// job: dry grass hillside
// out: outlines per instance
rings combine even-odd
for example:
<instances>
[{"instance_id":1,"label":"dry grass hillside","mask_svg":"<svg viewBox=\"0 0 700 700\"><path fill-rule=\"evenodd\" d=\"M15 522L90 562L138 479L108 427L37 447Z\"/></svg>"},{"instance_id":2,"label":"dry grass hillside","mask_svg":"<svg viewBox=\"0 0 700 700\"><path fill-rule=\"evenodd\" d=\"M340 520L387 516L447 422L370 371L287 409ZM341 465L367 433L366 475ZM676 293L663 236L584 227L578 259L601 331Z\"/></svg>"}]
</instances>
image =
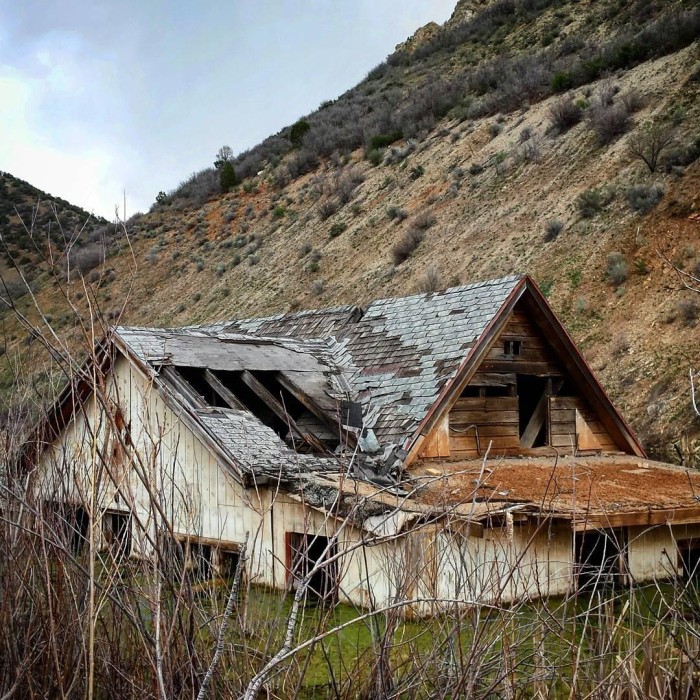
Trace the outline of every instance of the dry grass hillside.
<instances>
[{"instance_id":1,"label":"dry grass hillside","mask_svg":"<svg viewBox=\"0 0 700 700\"><path fill-rule=\"evenodd\" d=\"M684 291L669 261L690 275L700 273L700 57L695 36L625 58L642 31L662 33L664 12L693 14L692 3L511 2L515 13L497 14L499 3L459 3L470 11L406 55L395 54L356 88L308 118L308 130L297 140L286 129L261 150L246 153L232 161L243 183L222 194L216 169L200 172L127 225L128 237L111 235L106 258L72 281L48 268L45 255L32 258L30 275L38 304L60 334L71 336L76 322L63 297L66 292L85 315L87 299L109 319L121 315L125 324L176 325L346 303L439 288L517 272L527 272L537 280L610 393L656 457L700 454L700 421L693 417L687 370L698 365L699 295ZM356 122L366 131L351 136L333 130L328 110L355 110L376 116L378 94L392 107L377 123ZM3 317L9 359L34 343L10 312ZM31 294L17 300L18 310L36 319ZM660 139L660 155L652 170L643 160ZM451 96L426 92L431 75ZM421 98L429 101L418 117L407 109ZM2 378L6 389L15 376L11 359ZM483 93L474 76L487 71ZM340 147L323 146L334 133Z\"/></svg>"}]
</instances>

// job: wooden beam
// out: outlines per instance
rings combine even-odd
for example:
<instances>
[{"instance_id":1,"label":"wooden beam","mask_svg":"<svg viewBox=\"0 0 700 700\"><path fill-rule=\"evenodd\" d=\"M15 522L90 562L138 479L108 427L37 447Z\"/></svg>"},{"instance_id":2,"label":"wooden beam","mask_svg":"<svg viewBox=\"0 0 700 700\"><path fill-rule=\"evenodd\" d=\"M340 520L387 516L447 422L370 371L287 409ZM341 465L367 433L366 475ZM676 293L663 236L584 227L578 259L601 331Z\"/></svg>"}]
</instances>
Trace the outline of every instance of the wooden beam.
<instances>
[{"instance_id":1,"label":"wooden beam","mask_svg":"<svg viewBox=\"0 0 700 700\"><path fill-rule=\"evenodd\" d=\"M215 392L230 408L247 411L249 410L221 381L215 374L208 369L205 369L204 374L204 379Z\"/></svg>"},{"instance_id":2,"label":"wooden beam","mask_svg":"<svg viewBox=\"0 0 700 700\"><path fill-rule=\"evenodd\" d=\"M700 523L700 507L694 506L687 506L674 509L652 510L642 510L634 512L601 514L595 514L572 522L574 531L596 530L627 526L645 526L670 524L677 525Z\"/></svg>"},{"instance_id":3,"label":"wooden beam","mask_svg":"<svg viewBox=\"0 0 700 700\"><path fill-rule=\"evenodd\" d=\"M545 390L541 396L533 413L520 439L520 445L524 448L532 448L536 439L544 424L547 414L547 393Z\"/></svg>"},{"instance_id":4,"label":"wooden beam","mask_svg":"<svg viewBox=\"0 0 700 700\"><path fill-rule=\"evenodd\" d=\"M190 384L186 380L182 378L174 368L170 366L163 366L159 374L166 379L173 387L177 391L195 408L202 409L210 407L202 396L198 394Z\"/></svg>"},{"instance_id":5,"label":"wooden beam","mask_svg":"<svg viewBox=\"0 0 700 700\"><path fill-rule=\"evenodd\" d=\"M285 409L281 402L251 373L246 369L240 374L243 381L265 404L281 420L305 443L309 445L317 452L322 454L328 453L328 449L320 440L310 433L304 433Z\"/></svg>"},{"instance_id":6,"label":"wooden beam","mask_svg":"<svg viewBox=\"0 0 700 700\"><path fill-rule=\"evenodd\" d=\"M334 434L339 436L340 427L338 422L331 419L326 412L317 406L315 402L296 385L291 379L281 372L277 372L275 376L280 385L292 394L301 404L326 425ZM346 438L346 442L354 446L357 440L354 434L347 432Z\"/></svg>"},{"instance_id":7,"label":"wooden beam","mask_svg":"<svg viewBox=\"0 0 700 700\"><path fill-rule=\"evenodd\" d=\"M241 379L265 404L277 417L289 426L292 431L297 433L301 438L305 436L281 403L254 375L247 370L241 371Z\"/></svg>"}]
</instances>

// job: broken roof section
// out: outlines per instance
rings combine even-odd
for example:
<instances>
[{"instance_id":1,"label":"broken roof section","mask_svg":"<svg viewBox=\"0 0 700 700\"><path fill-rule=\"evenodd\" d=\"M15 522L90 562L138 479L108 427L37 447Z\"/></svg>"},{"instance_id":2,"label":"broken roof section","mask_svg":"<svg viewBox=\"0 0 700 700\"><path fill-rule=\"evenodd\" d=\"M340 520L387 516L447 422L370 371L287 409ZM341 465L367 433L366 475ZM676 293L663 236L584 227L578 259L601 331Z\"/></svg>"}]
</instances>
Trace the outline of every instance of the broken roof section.
<instances>
[{"instance_id":1,"label":"broken roof section","mask_svg":"<svg viewBox=\"0 0 700 700\"><path fill-rule=\"evenodd\" d=\"M364 426L373 429L381 445L396 444L405 447L443 388L456 373L467 354L523 278L519 275L449 289L441 292L378 300L363 308L349 306L279 315L264 318L230 321L191 329L216 335L233 332L301 339L324 339L333 364L342 371L354 395L363 404Z\"/></svg>"},{"instance_id":2,"label":"broken roof section","mask_svg":"<svg viewBox=\"0 0 700 700\"><path fill-rule=\"evenodd\" d=\"M522 281L520 275L452 288L447 291L374 301L365 308L346 306L179 329L116 328L116 336L124 347L155 372L176 397L237 461L246 472L256 473L257 460L269 452L271 467L277 449L285 468L328 471L329 467L319 462L282 459L285 449L322 455L342 451L342 445L353 437L352 429L371 429L374 434L360 446L369 454L354 461L355 476L389 486L401 467L402 449L408 447L420 424L447 383L453 378L472 348ZM231 441L225 434L240 435L237 426L250 423L244 431L254 435L253 422L261 431L257 441Z\"/></svg>"}]
</instances>

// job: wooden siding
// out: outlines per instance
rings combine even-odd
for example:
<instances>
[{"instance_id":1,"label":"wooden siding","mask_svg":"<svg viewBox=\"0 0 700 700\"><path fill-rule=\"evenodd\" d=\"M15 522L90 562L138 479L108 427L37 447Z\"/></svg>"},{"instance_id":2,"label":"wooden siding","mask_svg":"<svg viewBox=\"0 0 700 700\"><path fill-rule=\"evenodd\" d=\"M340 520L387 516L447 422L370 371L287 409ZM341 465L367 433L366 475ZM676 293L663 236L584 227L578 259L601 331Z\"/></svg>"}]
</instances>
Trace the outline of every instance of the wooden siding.
<instances>
[{"instance_id":1,"label":"wooden siding","mask_svg":"<svg viewBox=\"0 0 700 700\"><path fill-rule=\"evenodd\" d=\"M439 423L421 445L419 458L448 457L459 459L475 458L484 455L490 446L492 456L534 455L551 452L551 447L568 452L594 451L611 452L620 449L589 404L580 396L555 396L567 376L564 368L546 338L522 307L516 307L462 395L455 401L448 414L448 441L445 445L445 422ZM537 431L536 423L531 434L521 438L519 399L517 395L518 375L547 378L552 394L541 410L546 412L545 422L547 447L530 447ZM505 349L514 350L512 343L519 343L517 351L509 355ZM572 390L570 381L567 391Z\"/></svg>"},{"instance_id":2,"label":"wooden siding","mask_svg":"<svg viewBox=\"0 0 700 700\"><path fill-rule=\"evenodd\" d=\"M562 366L545 337L530 320L523 310L516 308L507 322L506 325L479 368L479 372L490 373L516 373L555 376L563 374ZM521 342L519 355L509 356L504 355L504 344L507 340Z\"/></svg>"},{"instance_id":3,"label":"wooden siding","mask_svg":"<svg viewBox=\"0 0 700 700\"><path fill-rule=\"evenodd\" d=\"M572 447L583 450L617 451L617 446L598 418L582 398L578 397L550 397L550 444L555 448L571 451ZM588 437L589 431L592 438Z\"/></svg>"},{"instance_id":4,"label":"wooden siding","mask_svg":"<svg viewBox=\"0 0 700 700\"><path fill-rule=\"evenodd\" d=\"M449 415L449 434L450 456L457 458L469 458L484 454L489 446L498 453L518 451L520 446L518 427L518 397L462 397L456 401Z\"/></svg>"}]
</instances>

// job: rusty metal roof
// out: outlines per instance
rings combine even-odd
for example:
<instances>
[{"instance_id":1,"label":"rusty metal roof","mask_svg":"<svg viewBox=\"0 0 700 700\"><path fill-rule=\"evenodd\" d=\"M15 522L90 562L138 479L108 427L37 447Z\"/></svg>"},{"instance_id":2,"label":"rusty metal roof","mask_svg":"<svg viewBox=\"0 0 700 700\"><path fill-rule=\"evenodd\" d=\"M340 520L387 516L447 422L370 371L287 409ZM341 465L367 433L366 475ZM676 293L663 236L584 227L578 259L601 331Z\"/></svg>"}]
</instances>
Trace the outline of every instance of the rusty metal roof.
<instances>
[{"instance_id":1,"label":"rusty metal roof","mask_svg":"<svg viewBox=\"0 0 700 700\"><path fill-rule=\"evenodd\" d=\"M473 460L429 460L413 465L409 471L412 482L417 489L415 498L424 504L444 507L473 502L502 506L509 504L531 505L534 511L574 520L604 523L624 514L649 512L650 516L657 512L667 515L673 511L693 511L700 506L700 472L628 455L558 457L553 450L550 457Z\"/></svg>"}]
</instances>

